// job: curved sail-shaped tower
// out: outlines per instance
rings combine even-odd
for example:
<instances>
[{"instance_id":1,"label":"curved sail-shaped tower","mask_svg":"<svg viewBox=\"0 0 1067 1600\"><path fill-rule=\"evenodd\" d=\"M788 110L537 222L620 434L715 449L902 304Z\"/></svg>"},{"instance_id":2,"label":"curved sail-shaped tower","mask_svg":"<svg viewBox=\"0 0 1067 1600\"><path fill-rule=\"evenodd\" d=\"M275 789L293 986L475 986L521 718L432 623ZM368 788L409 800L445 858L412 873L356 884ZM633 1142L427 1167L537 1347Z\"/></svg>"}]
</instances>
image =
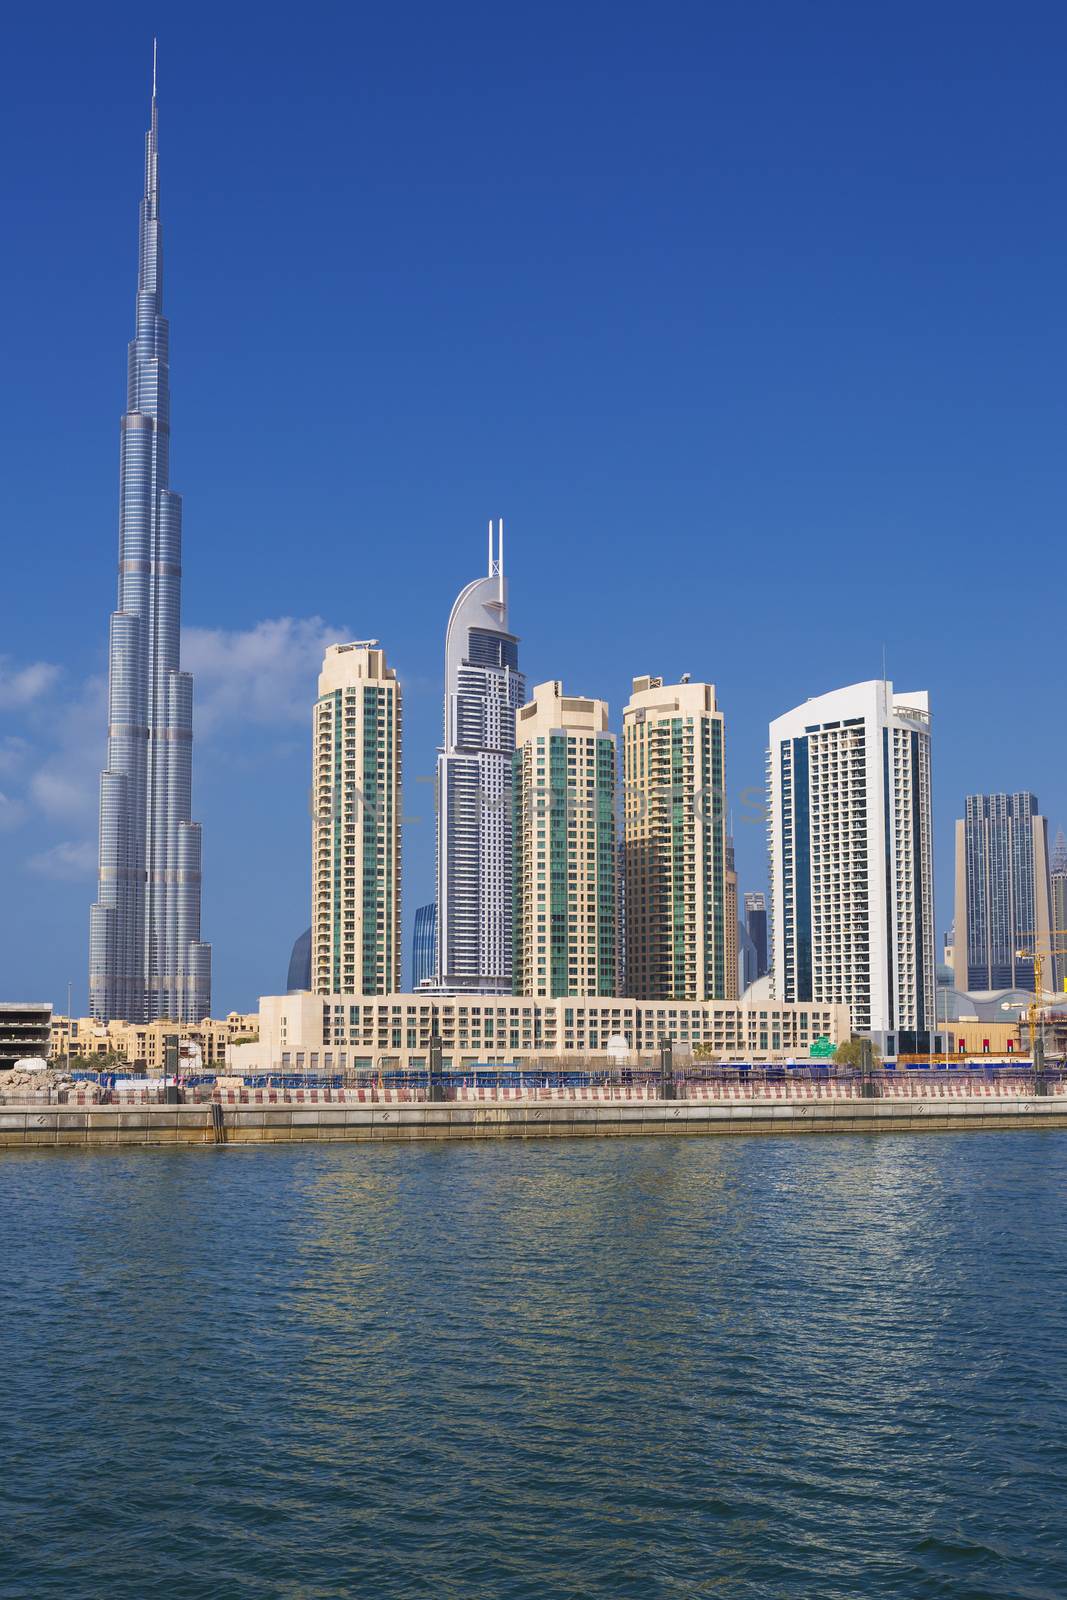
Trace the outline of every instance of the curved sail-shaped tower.
<instances>
[{"instance_id":1,"label":"curved sail-shaped tower","mask_svg":"<svg viewBox=\"0 0 1067 1600\"><path fill-rule=\"evenodd\" d=\"M490 525L488 573L465 587L454 604L446 633L444 743L438 758L437 801L437 986L456 992L510 992L513 955L512 769L516 713L524 697L524 679L518 668L518 640L508 629L507 587L503 569L503 524Z\"/></svg>"},{"instance_id":2,"label":"curved sail-shaped tower","mask_svg":"<svg viewBox=\"0 0 1067 1600\"><path fill-rule=\"evenodd\" d=\"M180 670L181 498L169 488L169 384L168 323L162 312L162 240L159 208L157 99L154 68L150 127L146 136L144 195L140 207L140 247L135 337L129 345L127 410L121 421L118 603L110 624L108 758L101 780L98 897L90 916L90 1011L98 1019L198 1021L211 1013L210 946L200 940L201 826L191 820L192 679Z\"/></svg>"}]
</instances>

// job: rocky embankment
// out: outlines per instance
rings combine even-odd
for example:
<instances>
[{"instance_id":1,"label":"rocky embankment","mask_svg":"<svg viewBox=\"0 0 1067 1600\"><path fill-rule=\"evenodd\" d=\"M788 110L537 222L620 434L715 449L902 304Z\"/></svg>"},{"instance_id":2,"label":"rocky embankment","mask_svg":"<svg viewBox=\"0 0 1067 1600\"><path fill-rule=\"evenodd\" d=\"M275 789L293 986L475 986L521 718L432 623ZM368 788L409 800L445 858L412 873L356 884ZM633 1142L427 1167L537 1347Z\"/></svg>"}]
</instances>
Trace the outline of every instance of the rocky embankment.
<instances>
[{"instance_id":1,"label":"rocky embankment","mask_svg":"<svg viewBox=\"0 0 1067 1600\"><path fill-rule=\"evenodd\" d=\"M13 1068L0 1074L0 1103L41 1099L60 1100L67 1094L76 1089L80 1092L91 1091L94 1098L100 1093L98 1086L90 1083L76 1083L68 1070L60 1067L46 1066L40 1069Z\"/></svg>"}]
</instances>

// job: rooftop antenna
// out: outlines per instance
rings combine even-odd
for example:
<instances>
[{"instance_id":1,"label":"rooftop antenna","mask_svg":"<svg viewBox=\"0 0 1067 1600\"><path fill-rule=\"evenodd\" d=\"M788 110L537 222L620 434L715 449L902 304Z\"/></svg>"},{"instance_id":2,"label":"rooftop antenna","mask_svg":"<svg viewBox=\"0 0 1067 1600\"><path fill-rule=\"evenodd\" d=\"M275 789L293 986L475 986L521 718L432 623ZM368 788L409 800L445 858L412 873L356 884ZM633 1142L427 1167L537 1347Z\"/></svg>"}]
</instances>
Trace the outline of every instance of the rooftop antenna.
<instances>
[{"instance_id":1,"label":"rooftop antenna","mask_svg":"<svg viewBox=\"0 0 1067 1600\"><path fill-rule=\"evenodd\" d=\"M498 593L497 600L493 604L504 605L503 554L503 519L497 519L495 554L494 550L494 534L493 519L489 520L489 565L488 574L490 578L498 577Z\"/></svg>"},{"instance_id":2,"label":"rooftop antenna","mask_svg":"<svg viewBox=\"0 0 1067 1600\"><path fill-rule=\"evenodd\" d=\"M152 97L154 101L156 99L157 91L157 51L158 41L156 37L153 38L153 64Z\"/></svg>"}]
</instances>

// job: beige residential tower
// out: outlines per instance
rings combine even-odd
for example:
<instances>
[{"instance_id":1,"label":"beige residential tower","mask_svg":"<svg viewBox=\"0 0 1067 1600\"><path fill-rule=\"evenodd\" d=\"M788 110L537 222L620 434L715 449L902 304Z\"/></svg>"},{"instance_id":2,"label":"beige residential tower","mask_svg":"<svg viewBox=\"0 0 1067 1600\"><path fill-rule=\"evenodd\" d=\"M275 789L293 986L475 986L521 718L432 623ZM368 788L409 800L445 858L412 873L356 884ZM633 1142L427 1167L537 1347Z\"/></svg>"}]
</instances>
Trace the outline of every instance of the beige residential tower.
<instances>
[{"instance_id":1,"label":"beige residential tower","mask_svg":"<svg viewBox=\"0 0 1067 1600\"><path fill-rule=\"evenodd\" d=\"M373 995L396 991L401 985L401 763L402 725L400 685L376 640L329 646L325 655L314 716L312 919L311 985L316 993L352 992Z\"/></svg>"},{"instance_id":2,"label":"beige residential tower","mask_svg":"<svg viewBox=\"0 0 1067 1600\"><path fill-rule=\"evenodd\" d=\"M617 781L615 736L609 731L606 701L565 695L559 680L536 686L532 701L518 711L514 764L515 994L534 996L614 996L617 986L617 859L614 809Z\"/></svg>"},{"instance_id":3,"label":"beige residential tower","mask_svg":"<svg viewBox=\"0 0 1067 1600\"><path fill-rule=\"evenodd\" d=\"M624 837L626 916L626 976L628 992L636 998L692 1000L733 998L737 991L736 880L730 878L724 808L724 721L711 684L685 681L669 686L660 677L644 676L633 679L633 692L623 714Z\"/></svg>"}]
</instances>

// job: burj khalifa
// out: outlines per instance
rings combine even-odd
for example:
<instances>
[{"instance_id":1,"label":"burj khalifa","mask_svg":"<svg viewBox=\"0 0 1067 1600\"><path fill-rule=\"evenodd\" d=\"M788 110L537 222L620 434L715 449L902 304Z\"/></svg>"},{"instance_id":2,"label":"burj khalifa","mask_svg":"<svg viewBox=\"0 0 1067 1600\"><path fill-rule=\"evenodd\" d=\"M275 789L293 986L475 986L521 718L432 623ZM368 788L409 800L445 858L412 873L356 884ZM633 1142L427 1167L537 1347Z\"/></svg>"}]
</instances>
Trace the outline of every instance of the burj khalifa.
<instances>
[{"instance_id":1,"label":"burj khalifa","mask_svg":"<svg viewBox=\"0 0 1067 1600\"><path fill-rule=\"evenodd\" d=\"M118 604L110 619L108 762L101 776L98 898L90 913L89 987L91 1016L101 1020L197 1022L211 1013L211 947L200 938L201 829L191 818L192 678L180 669L181 498L169 488L170 429L168 323L162 312L163 264L159 200L157 100L154 63L150 127L146 135L144 195L140 205L139 265L135 336L129 346L127 410L121 421Z\"/></svg>"}]
</instances>

